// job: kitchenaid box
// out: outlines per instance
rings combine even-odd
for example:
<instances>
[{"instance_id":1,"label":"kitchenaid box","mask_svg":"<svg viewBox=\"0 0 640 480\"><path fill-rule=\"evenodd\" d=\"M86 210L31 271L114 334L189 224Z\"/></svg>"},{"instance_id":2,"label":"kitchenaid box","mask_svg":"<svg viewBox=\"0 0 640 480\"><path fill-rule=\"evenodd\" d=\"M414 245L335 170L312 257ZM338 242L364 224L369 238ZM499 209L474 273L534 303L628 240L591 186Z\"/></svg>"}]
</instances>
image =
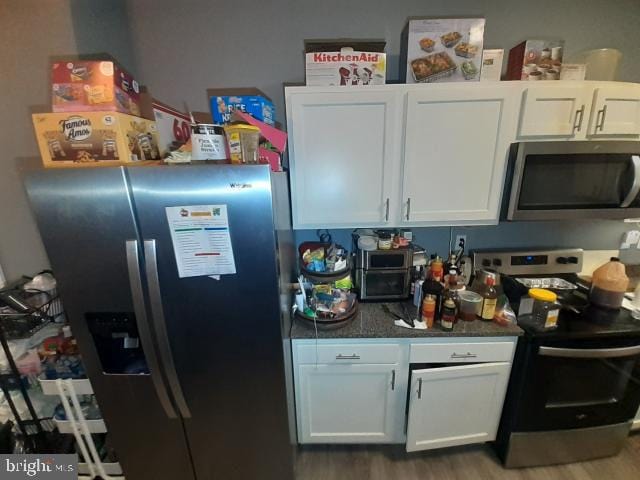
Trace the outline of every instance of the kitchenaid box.
<instances>
[{"instance_id":1,"label":"kitchenaid box","mask_svg":"<svg viewBox=\"0 0 640 480\"><path fill-rule=\"evenodd\" d=\"M485 19L481 18L454 18L436 19L427 18L423 19L410 19L402 33L400 60L400 78L405 79L406 83L473 81L478 81L481 65Z\"/></svg>"},{"instance_id":2,"label":"kitchenaid box","mask_svg":"<svg viewBox=\"0 0 640 480\"><path fill-rule=\"evenodd\" d=\"M31 115L44 167L76 167L109 166L160 160L160 155L157 139L155 121L119 113L103 112L83 112L81 113L48 113Z\"/></svg>"},{"instance_id":3,"label":"kitchenaid box","mask_svg":"<svg viewBox=\"0 0 640 480\"><path fill-rule=\"evenodd\" d=\"M139 97L140 89L136 80L126 71L114 61L58 61L52 63L52 108L54 112L114 111L139 116L140 112Z\"/></svg>"},{"instance_id":4,"label":"kitchenaid box","mask_svg":"<svg viewBox=\"0 0 640 480\"><path fill-rule=\"evenodd\" d=\"M307 86L341 86L364 85L384 85L386 81L386 55L384 51L387 42L380 40L362 40L341 39L337 40L305 40L305 73Z\"/></svg>"}]
</instances>

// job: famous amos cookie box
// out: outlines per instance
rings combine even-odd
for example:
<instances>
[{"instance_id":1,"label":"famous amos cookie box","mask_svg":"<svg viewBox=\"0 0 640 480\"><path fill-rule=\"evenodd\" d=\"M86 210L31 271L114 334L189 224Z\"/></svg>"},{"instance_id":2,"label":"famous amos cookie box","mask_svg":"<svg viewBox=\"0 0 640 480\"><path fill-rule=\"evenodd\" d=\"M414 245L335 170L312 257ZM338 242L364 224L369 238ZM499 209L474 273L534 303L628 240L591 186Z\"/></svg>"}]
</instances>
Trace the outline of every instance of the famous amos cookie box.
<instances>
[{"instance_id":1,"label":"famous amos cookie box","mask_svg":"<svg viewBox=\"0 0 640 480\"><path fill-rule=\"evenodd\" d=\"M160 160L161 156L158 145L155 121L115 112L72 112L68 113L45 113L31 115L44 167L83 167L120 165Z\"/></svg>"}]
</instances>

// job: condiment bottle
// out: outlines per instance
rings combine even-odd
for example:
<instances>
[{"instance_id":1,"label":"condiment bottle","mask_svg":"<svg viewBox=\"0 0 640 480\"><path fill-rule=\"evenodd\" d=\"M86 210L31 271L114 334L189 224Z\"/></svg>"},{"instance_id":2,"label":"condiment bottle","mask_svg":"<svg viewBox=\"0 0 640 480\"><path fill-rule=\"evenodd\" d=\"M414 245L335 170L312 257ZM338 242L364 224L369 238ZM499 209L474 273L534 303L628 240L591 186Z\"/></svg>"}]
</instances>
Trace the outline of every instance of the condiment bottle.
<instances>
[{"instance_id":1,"label":"condiment bottle","mask_svg":"<svg viewBox=\"0 0 640 480\"><path fill-rule=\"evenodd\" d=\"M457 289L458 289L457 274L456 270L452 268L447 276L447 282L445 286L444 298L452 298L457 305L458 300Z\"/></svg>"},{"instance_id":2,"label":"condiment bottle","mask_svg":"<svg viewBox=\"0 0 640 480\"><path fill-rule=\"evenodd\" d=\"M435 318L436 304L436 296L427 293L424 297L422 304L421 317L422 321L425 323L427 328L432 328L434 323Z\"/></svg>"},{"instance_id":3,"label":"condiment bottle","mask_svg":"<svg viewBox=\"0 0 640 480\"><path fill-rule=\"evenodd\" d=\"M485 287L481 293L483 298L481 313L481 320L492 321L494 317L496 309L498 293L494 287L495 282L495 278L491 276L486 278Z\"/></svg>"},{"instance_id":4,"label":"condiment bottle","mask_svg":"<svg viewBox=\"0 0 640 480\"><path fill-rule=\"evenodd\" d=\"M446 298L443 304L442 310L441 321L441 326L443 330L448 331L452 331L455 322L456 316L456 304L452 298Z\"/></svg>"},{"instance_id":5,"label":"condiment bottle","mask_svg":"<svg viewBox=\"0 0 640 480\"><path fill-rule=\"evenodd\" d=\"M441 257L437 256L431 263L431 273L432 279L436 281L441 282L443 278L443 262Z\"/></svg>"},{"instance_id":6,"label":"condiment bottle","mask_svg":"<svg viewBox=\"0 0 640 480\"><path fill-rule=\"evenodd\" d=\"M422 285L422 294L426 296L427 295L432 295L435 299L436 302L435 319L440 319L441 302L443 291L443 286L439 280L435 280L431 275Z\"/></svg>"}]
</instances>

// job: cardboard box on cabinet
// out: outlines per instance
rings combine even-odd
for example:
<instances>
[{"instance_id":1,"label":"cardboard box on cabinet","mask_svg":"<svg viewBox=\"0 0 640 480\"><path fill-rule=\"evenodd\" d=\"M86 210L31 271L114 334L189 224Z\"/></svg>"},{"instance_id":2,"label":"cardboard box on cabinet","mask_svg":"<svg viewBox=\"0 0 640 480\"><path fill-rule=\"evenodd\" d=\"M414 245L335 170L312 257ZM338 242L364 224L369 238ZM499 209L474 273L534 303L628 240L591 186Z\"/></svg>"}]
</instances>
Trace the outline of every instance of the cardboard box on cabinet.
<instances>
[{"instance_id":1,"label":"cardboard box on cabinet","mask_svg":"<svg viewBox=\"0 0 640 480\"><path fill-rule=\"evenodd\" d=\"M307 86L347 86L370 85L384 85L386 81L386 57L385 50L386 42L382 40L335 39L337 40L305 40L305 74Z\"/></svg>"},{"instance_id":2,"label":"cardboard box on cabinet","mask_svg":"<svg viewBox=\"0 0 640 480\"><path fill-rule=\"evenodd\" d=\"M415 18L409 20L402 33L400 63L400 78L408 83L471 81L479 80L483 47L485 18Z\"/></svg>"}]
</instances>

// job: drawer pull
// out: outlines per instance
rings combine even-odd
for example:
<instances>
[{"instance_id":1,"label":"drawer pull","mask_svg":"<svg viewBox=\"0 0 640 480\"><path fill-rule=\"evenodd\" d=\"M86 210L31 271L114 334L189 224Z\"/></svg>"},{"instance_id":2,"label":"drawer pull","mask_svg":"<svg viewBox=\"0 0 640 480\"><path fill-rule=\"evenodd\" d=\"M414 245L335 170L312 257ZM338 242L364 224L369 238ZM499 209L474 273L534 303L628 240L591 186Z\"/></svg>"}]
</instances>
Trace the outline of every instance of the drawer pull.
<instances>
[{"instance_id":1,"label":"drawer pull","mask_svg":"<svg viewBox=\"0 0 640 480\"><path fill-rule=\"evenodd\" d=\"M465 354L459 354L455 352L453 352L450 358L455 359L456 359L476 358L478 354L473 354L469 352L468 352Z\"/></svg>"},{"instance_id":2,"label":"drawer pull","mask_svg":"<svg viewBox=\"0 0 640 480\"><path fill-rule=\"evenodd\" d=\"M580 132L583 119L585 107L584 103L578 111L577 109L576 113L575 120L573 128L574 132L576 131Z\"/></svg>"},{"instance_id":3,"label":"drawer pull","mask_svg":"<svg viewBox=\"0 0 640 480\"><path fill-rule=\"evenodd\" d=\"M418 390L417 395L418 393L418 399L421 399L422 387L422 378L419 378L418 381Z\"/></svg>"},{"instance_id":4,"label":"drawer pull","mask_svg":"<svg viewBox=\"0 0 640 480\"><path fill-rule=\"evenodd\" d=\"M339 354L335 357L337 361L338 360L359 360L360 358L360 356L355 354L349 355L345 355Z\"/></svg>"},{"instance_id":5,"label":"drawer pull","mask_svg":"<svg viewBox=\"0 0 640 480\"><path fill-rule=\"evenodd\" d=\"M391 389L392 391L395 390L395 386L396 372L394 368L392 371Z\"/></svg>"}]
</instances>

